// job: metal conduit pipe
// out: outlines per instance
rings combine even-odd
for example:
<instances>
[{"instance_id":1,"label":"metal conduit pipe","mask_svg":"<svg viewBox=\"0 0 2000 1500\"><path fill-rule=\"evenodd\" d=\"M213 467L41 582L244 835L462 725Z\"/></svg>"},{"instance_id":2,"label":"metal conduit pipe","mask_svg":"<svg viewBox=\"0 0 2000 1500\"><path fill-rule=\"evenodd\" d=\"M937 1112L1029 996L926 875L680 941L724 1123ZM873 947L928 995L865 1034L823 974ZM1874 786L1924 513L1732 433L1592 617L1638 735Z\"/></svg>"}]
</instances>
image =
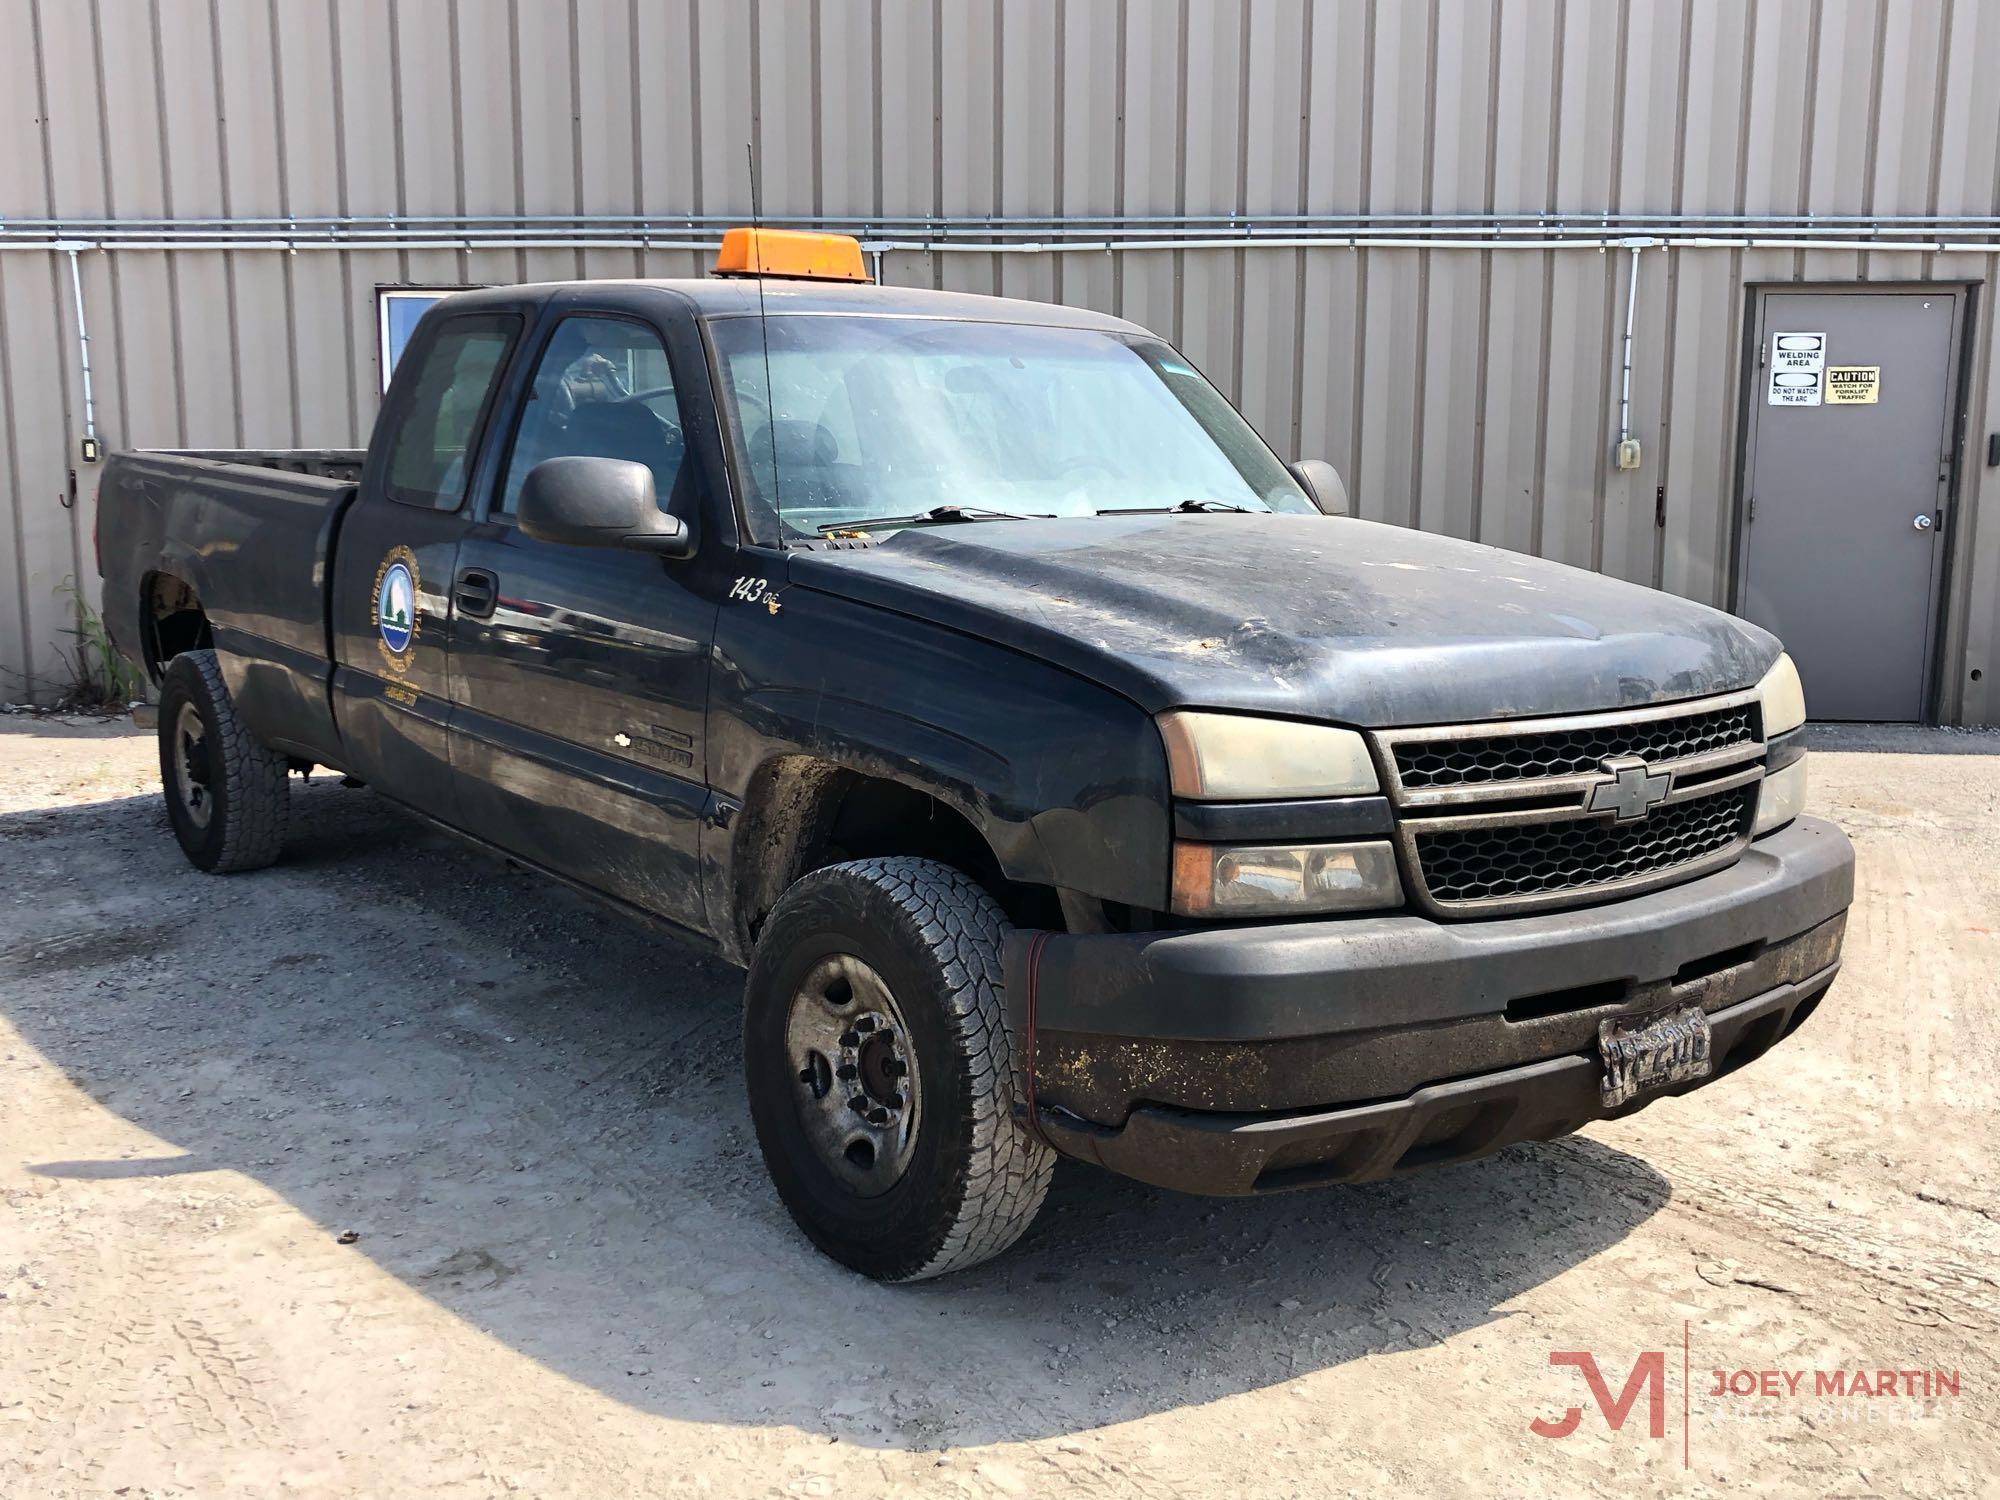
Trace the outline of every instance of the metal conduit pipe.
<instances>
[{"instance_id":1,"label":"metal conduit pipe","mask_svg":"<svg viewBox=\"0 0 2000 1500\"><path fill-rule=\"evenodd\" d=\"M1507 234L1504 226L1526 216L1482 215L1452 221L1449 228L1421 232L1169 234L1148 238L1113 237L1013 240L990 237L1009 228L1004 220L903 221L930 225L935 235L862 240L880 281L886 253L1011 255L1104 254L1125 251L1208 249L1469 249L1485 251L1629 250L1633 257L1626 316L1620 441L1629 438L1630 365L1639 252L1646 247L2000 254L2000 218L1899 220L1853 217L1838 222L1895 238L1819 238L1793 231L1773 234L1684 234L1668 229L1650 236L1577 235L1553 231L1545 219L1540 230ZM83 252L256 251L274 252L331 251L616 250L710 252L719 244L719 235L669 235L609 227L662 222L609 216L519 217L510 220L428 217L365 219L80 221L0 220L0 250L66 253L71 261L87 438L95 445L94 412L79 257ZM1751 216L1621 216L1619 223L1752 223ZM1993 235L1992 242L1916 237L1917 222ZM486 225L542 223L571 226L567 234L532 235ZM1228 219L1126 220L1122 224L1252 223L1246 215ZM729 215L671 216L673 224L727 224ZM1034 227L1066 236L1079 226L1032 220ZM950 231L977 228L984 239L951 238ZM1389 218L1437 220L1446 216L1373 216L1367 224ZM1473 218L1491 227L1483 235L1469 226ZM253 227L267 224L284 230L279 236ZM1817 229L1830 230L1830 221L1815 221ZM1305 223L1304 216L1274 222Z\"/></svg>"},{"instance_id":2,"label":"metal conduit pipe","mask_svg":"<svg viewBox=\"0 0 2000 1500\"><path fill-rule=\"evenodd\" d=\"M714 248L721 235L637 230L456 231L435 227L427 230L302 230L296 233L158 230L143 233L36 235L0 228L0 249L39 250L277 248L405 249L438 246L455 249L512 248L521 246L592 247ZM955 236L859 236L864 246L946 253L1060 253L1199 248L1402 247L1439 248L1619 248L1632 237L1627 235L1378 230L1346 233L1320 232L1017 240ZM1799 246L1809 249L1836 249L1937 251L1941 247L1979 251L2000 248L2000 229L1948 236L1900 231L1894 236L1863 237L1770 232L1727 235L1667 233L1655 236L1659 244L1692 248Z\"/></svg>"},{"instance_id":3,"label":"metal conduit pipe","mask_svg":"<svg viewBox=\"0 0 2000 1500\"><path fill-rule=\"evenodd\" d=\"M305 251L649 250L707 252L718 248L720 236L700 237L564 235L475 237L463 235L352 234L242 237L161 235L150 238L52 238L39 240L0 233L0 251L73 252L261 251L295 253ZM1272 235L1043 242L913 238L861 240L864 252L1003 255L1102 254L1126 251L1274 249L1333 249L1611 250L1629 248L1630 237L1575 238L1546 236L1467 238L1404 233L1393 235ZM1769 235L1657 237L1660 248L1963 254L2000 254L2000 228L1992 241L1936 239L1819 239Z\"/></svg>"},{"instance_id":4,"label":"metal conduit pipe","mask_svg":"<svg viewBox=\"0 0 2000 1500\"><path fill-rule=\"evenodd\" d=\"M1201 249L1467 249L1484 251L1629 250L1632 255L1624 330L1619 435L1621 447L1630 437L1630 383L1639 260L1643 248L2000 254L2000 216L1801 216L1602 214L1181 215L1084 218L877 218L850 221L774 215L765 222L854 231L881 279L884 254L1050 255ZM346 251L603 250L711 252L739 215L351 216L270 218L0 219L0 251L59 252L69 256L82 384L86 456L96 456L95 416L80 258L84 252Z\"/></svg>"},{"instance_id":5,"label":"metal conduit pipe","mask_svg":"<svg viewBox=\"0 0 2000 1500\"><path fill-rule=\"evenodd\" d=\"M1628 463L1627 446L1631 442L1630 409L1633 341L1641 254L1647 243L1636 241L1630 245L1630 263L1623 335L1621 387L1619 409L1619 433L1617 463L1620 468L1637 467L1636 455Z\"/></svg>"},{"instance_id":6,"label":"metal conduit pipe","mask_svg":"<svg viewBox=\"0 0 2000 1500\"><path fill-rule=\"evenodd\" d=\"M78 252L71 248L68 255L77 334L84 418L83 459L94 462L98 452L92 374L90 362L89 338Z\"/></svg>"},{"instance_id":7,"label":"metal conduit pipe","mask_svg":"<svg viewBox=\"0 0 2000 1500\"><path fill-rule=\"evenodd\" d=\"M1604 213L1352 214L1009 217L872 216L855 218L782 216L769 220L853 233L873 252L1004 254L1099 253L1113 249L1379 248L1610 249L1642 236L1686 248L1782 248L1986 253L2000 247L2000 216L1620 214ZM583 247L706 251L737 214L591 215L521 214L146 218L0 219L0 249L174 250L261 249L503 250Z\"/></svg>"},{"instance_id":8,"label":"metal conduit pipe","mask_svg":"<svg viewBox=\"0 0 2000 1500\"><path fill-rule=\"evenodd\" d=\"M1946 229L1979 233L2000 232L2000 215L1840 215L1716 214L1530 211L1466 213L1346 213L1165 215L965 216L765 216L765 221L878 234L914 231L926 236L971 232L1004 238L1211 232L1218 227L1244 232L1330 232L1423 226L1466 233L1523 226L1538 232L1613 235L1632 225L1639 232L1763 229L1808 234L1932 233ZM210 216L101 218L0 218L0 234L58 235L76 238L131 232L188 232L207 229L295 233L331 228L397 231L416 228L482 231L577 226L647 233L730 227L743 219L740 214L665 214L372 215Z\"/></svg>"}]
</instances>

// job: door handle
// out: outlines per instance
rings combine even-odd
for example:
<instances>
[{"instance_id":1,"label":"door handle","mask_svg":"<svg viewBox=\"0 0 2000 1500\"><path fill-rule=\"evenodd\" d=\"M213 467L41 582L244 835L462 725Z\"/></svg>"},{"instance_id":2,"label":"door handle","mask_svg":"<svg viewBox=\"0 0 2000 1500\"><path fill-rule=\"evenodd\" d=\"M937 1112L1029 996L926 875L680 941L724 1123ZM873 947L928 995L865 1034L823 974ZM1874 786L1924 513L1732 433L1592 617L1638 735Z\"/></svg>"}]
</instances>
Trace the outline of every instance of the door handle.
<instances>
[{"instance_id":1,"label":"door handle","mask_svg":"<svg viewBox=\"0 0 2000 1500\"><path fill-rule=\"evenodd\" d=\"M1920 513L1914 517L1912 524L1918 532L1929 532L1935 524L1933 516L1928 513Z\"/></svg>"},{"instance_id":2,"label":"door handle","mask_svg":"<svg viewBox=\"0 0 2000 1500\"><path fill-rule=\"evenodd\" d=\"M497 576L488 570L477 568L466 568L457 575L454 587L454 603L460 614L484 620L493 614L497 603L499 586Z\"/></svg>"}]
</instances>

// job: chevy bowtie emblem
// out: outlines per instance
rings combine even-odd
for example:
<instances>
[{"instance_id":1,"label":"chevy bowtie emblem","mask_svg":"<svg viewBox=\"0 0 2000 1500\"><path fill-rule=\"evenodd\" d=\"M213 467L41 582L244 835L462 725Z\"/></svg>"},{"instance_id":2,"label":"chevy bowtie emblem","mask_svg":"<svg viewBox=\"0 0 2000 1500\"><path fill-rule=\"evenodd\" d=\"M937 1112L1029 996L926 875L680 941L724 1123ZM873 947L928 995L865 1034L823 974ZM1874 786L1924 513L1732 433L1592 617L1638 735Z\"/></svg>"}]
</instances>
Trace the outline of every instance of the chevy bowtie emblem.
<instances>
[{"instance_id":1,"label":"chevy bowtie emblem","mask_svg":"<svg viewBox=\"0 0 2000 1500\"><path fill-rule=\"evenodd\" d=\"M1652 771L1644 759L1633 754L1606 758L1600 763L1605 779L1591 787L1586 809L1593 813L1611 813L1616 822L1628 822L1643 818L1667 797L1672 782L1669 773Z\"/></svg>"}]
</instances>

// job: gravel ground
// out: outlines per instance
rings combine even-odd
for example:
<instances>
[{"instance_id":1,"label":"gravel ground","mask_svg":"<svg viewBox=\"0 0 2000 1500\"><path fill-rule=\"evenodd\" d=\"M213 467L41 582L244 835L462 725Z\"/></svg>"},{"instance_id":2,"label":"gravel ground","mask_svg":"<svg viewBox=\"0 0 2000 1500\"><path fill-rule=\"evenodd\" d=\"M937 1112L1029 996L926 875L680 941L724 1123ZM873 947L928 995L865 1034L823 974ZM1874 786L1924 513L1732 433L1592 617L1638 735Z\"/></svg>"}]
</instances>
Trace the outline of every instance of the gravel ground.
<instances>
[{"instance_id":1,"label":"gravel ground","mask_svg":"<svg viewBox=\"0 0 2000 1500\"><path fill-rule=\"evenodd\" d=\"M1193 1200L1066 1167L1030 1237L1000 1262L916 1289L879 1289L818 1258L793 1230L761 1173L737 1076L738 977L431 835L324 777L295 791L287 858L273 871L218 880L187 868L164 827L151 739L125 725L0 718L0 1433L0 1496L1125 1494L1198 1497L1354 1494L1991 1494L2000 1491L1994 1340L2000 1321L2000 1046L2000 735L1939 731L1817 730L1814 802L1855 836L1861 871L1844 975L1809 1025L1768 1058L1711 1088L1581 1136L1387 1184L1252 1202ZM1592 1351L1614 1396L1647 1350L1662 1353L1662 1436L1644 1397L1613 1432L1560 1351ZM1815 1398L1818 1370L1957 1371L1957 1395ZM1714 1371L1806 1371L1798 1394L1716 1396ZM1562 1440L1529 1431L1576 1405L1583 1420Z\"/></svg>"}]
</instances>

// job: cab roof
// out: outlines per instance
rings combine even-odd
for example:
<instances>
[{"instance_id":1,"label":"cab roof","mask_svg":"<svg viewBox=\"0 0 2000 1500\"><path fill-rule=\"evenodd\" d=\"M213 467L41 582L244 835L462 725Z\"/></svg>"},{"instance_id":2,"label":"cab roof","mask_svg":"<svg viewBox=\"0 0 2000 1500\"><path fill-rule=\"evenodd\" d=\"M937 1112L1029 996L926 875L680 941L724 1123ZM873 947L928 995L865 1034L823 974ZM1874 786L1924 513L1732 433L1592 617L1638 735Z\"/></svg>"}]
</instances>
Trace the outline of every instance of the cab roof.
<instances>
[{"instance_id":1,"label":"cab roof","mask_svg":"<svg viewBox=\"0 0 2000 1500\"><path fill-rule=\"evenodd\" d=\"M662 295L678 298L704 320L757 315L762 311L771 316L791 314L835 314L920 317L948 320L1080 328L1151 337L1149 331L1129 321L1080 308L1019 299L909 287L766 278L706 278L570 281L487 288L453 295L447 302L465 308L522 300L543 301L569 293L587 296L606 307L634 308Z\"/></svg>"}]
</instances>

